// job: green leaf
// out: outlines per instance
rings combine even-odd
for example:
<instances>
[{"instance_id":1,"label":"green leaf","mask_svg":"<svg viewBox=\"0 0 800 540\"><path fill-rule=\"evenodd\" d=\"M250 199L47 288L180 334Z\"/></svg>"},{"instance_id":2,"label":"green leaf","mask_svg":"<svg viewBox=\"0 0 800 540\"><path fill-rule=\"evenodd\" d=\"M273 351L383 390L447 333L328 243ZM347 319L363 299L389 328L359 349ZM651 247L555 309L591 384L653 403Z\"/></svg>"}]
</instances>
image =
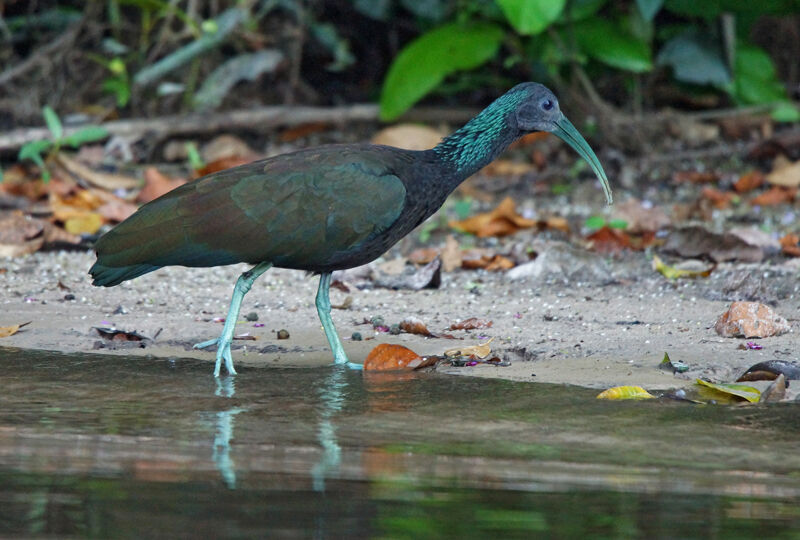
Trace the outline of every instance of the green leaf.
<instances>
[{"instance_id":1,"label":"green leaf","mask_svg":"<svg viewBox=\"0 0 800 540\"><path fill-rule=\"evenodd\" d=\"M782 83L778 80L773 62L769 56L763 49L747 43L739 42L736 49L734 84L730 90L738 102L745 104L761 104L787 101L786 91Z\"/></svg>"},{"instance_id":2,"label":"green leaf","mask_svg":"<svg viewBox=\"0 0 800 540\"><path fill-rule=\"evenodd\" d=\"M778 122L800 122L800 110L796 104L788 101L779 102L772 110L771 115L772 119Z\"/></svg>"},{"instance_id":3,"label":"green leaf","mask_svg":"<svg viewBox=\"0 0 800 540\"><path fill-rule=\"evenodd\" d=\"M547 28L549 24L556 20L562 12L567 0L496 0L511 25L522 35L538 34Z\"/></svg>"},{"instance_id":4,"label":"green leaf","mask_svg":"<svg viewBox=\"0 0 800 540\"><path fill-rule=\"evenodd\" d=\"M643 388L639 386L618 386L607 389L596 396L597 399L620 400L628 400L632 399L636 400L641 399L652 399L656 397L648 392Z\"/></svg>"},{"instance_id":5,"label":"green leaf","mask_svg":"<svg viewBox=\"0 0 800 540\"><path fill-rule=\"evenodd\" d=\"M607 0L573 0L566 5L566 8L561 15L558 20L559 23L575 22L585 19L594 15L607 3Z\"/></svg>"},{"instance_id":6,"label":"green leaf","mask_svg":"<svg viewBox=\"0 0 800 540\"><path fill-rule=\"evenodd\" d=\"M722 13L722 8L720 4L720 0L665 0L664 4L664 8L678 15L703 17L708 19L716 17Z\"/></svg>"},{"instance_id":7,"label":"green leaf","mask_svg":"<svg viewBox=\"0 0 800 540\"><path fill-rule=\"evenodd\" d=\"M266 49L252 53L239 55L229 59L220 65L206 78L201 87L193 97L193 101L196 108L205 109L213 109L220 105L225 97L234 87L239 82L245 80L255 80L263 74L273 72L284 59L283 53L274 49Z\"/></svg>"},{"instance_id":8,"label":"green leaf","mask_svg":"<svg viewBox=\"0 0 800 540\"><path fill-rule=\"evenodd\" d=\"M702 380L703 379L696 379L697 384L712 389L717 392L738 397L752 403L756 403L759 401L761 393L758 389L747 385L728 383L721 383L717 384Z\"/></svg>"},{"instance_id":9,"label":"green leaf","mask_svg":"<svg viewBox=\"0 0 800 540\"><path fill-rule=\"evenodd\" d=\"M102 89L114 95L118 107L125 107L129 101L131 96L131 89L129 80L125 77L112 77L104 80L102 84Z\"/></svg>"},{"instance_id":10,"label":"green leaf","mask_svg":"<svg viewBox=\"0 0 800 540\"><path fill-rule=\"evenodd\" d=\"M652 69L651 53L649 44L634 37L617 26L603 19L593 18L582 22L575 25L575 35L582 50L588 55L610 66L634 72L646 72Z\"/></svg>"},{"instance_id":11,"label":"green leaf","mask_svg":"<svg viewBox=\"0 0 800 540\"><path fill-rule=\"evenodd\" d=\"M608 222L608 226L613 229L619 229L623 230L627 228L628 226L628 222L623 219L614 219Z\"/></svg>"},{"instance_id":12,"label":"green leaf","mask_svg":"<svg viewBox=\"0 0 800 540\"><path fill-rule=\"evenodd\" d=\"M203 168L205 164L199 152L195 143L191 142L185 143L185 148L190 166L195 171Z\"/></svg>"},{"instance_id":13,"label":"green leaf","mask_svg":"<svg viewBox=\"0 0 800 540\"><path fill-rule=\"evenodd\" d=\"M77 148L82 145L91 142L95 142L109 137L109 133L103 126L86 126L74 132L63 140L64 144Z\"/></svg>"},{"instance_id":14,"label":"green leaf","mask_svg":"<svg viewBox=\"0 0 800 540\"><path fill-rule=\"evenodd\" d=\"M648 21L652 21L655 16L661 8L665 0L637 0L637 4L638 8L644 19Z\"/></svg>"},{"instance_id":15,"label":"green leaf","mask_svg":"<svg viewBox=\"0 0 800 540\"><path fill-rule=\"evenodd\" d=\"M587 218L584 224L585 227L589 229L599 229L606 225L606 220L601 216L592 216Z\"/></svg>"},{"instance_id":16,"label":"green leaf","mask_svg":"<svg viewBox=\"0 0 800 540\"><path fill-rule=\"evenodd\" d=\"M53 145L53 141L48 140L31 141L22 146L18 154L18 160L31 160L38 163L36 160L37 156L41 161L41 156Z\"/></svg>"},{"instance_id":17,"label":"green leaf","mask_svg":"<svg viewBox=\"0 0 800 540\"><path fill-rule=\"evenodd\" d=\"M658 55L656 61L660 65L666 65L672 67L675 79L679 81L695 84L708 84L723 86L731 82L731 76L718 44L710 39L707 34L703 34L694 29L674 37L665 43Z\"/></svg>"},{"instance_id":18,"label":"green leaf","mask_svg":"<svg viewBox=\"0 0 800 540\"><path fill-rule=\"evenodd\" d=\"M42 110L45 121L48 128L52 134L54 139L58 140L63 136L63 127L58 116L52 108L46 105Z\"/></svg>"},{"instance_id":19,"label":"green leaf","mask_svg":"<svg viewBox=\"0 0 800 540\"><path fill-rule=\"evenodd\" d=\"M419 37L407 45L394 60L384 81L380 101L380 116L382 120L391 120L399 116L420 99L438 86L447 75L456 71L472 69L481 65L496 55L504 32L496 25L485 23L470 24L452 23L435 29Z\"/></svg>"}]
</instances>

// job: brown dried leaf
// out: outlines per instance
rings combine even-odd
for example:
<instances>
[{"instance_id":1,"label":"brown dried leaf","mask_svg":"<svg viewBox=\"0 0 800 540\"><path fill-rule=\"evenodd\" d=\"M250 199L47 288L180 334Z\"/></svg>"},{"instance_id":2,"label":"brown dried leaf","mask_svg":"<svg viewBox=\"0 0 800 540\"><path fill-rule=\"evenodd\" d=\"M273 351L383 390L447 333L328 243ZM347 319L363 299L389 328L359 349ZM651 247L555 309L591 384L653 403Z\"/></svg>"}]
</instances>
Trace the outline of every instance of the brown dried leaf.
<instances>
[{"instance_id":1,"label":"brown dried leaf","mask_svg":"<svg viewBox=\"0 0 800 540\"><path fill-rule=\"evenodd\" d=\"M462 266L462 254L460 246L458 242L453 235L448 235L446 239L445 245L441 252L442 271L450 272Z\"/></svg>"},{"instance_id":2,"label":"brown dried leaf","mask_svg":"<svg viewBox=\"0 0 800 540\"><path fill-rule=\"evenodd\" d=\"M186 179L178 178L174 179L162 173L156 167L147 167L144 171L145 185L136 197L137 202L145 203L149 202L161 196L175 188L186 183Z\"/></svg>"},{"instance_id":3,"label":"brown dried leaf","mask_svg":"<svg viewBox=\"0 0 800 540\"><path fill-rule=\"evenodd\" d=\"M493 326L493 322L489 320L481 319L474 317L455 323L450 326L450 330L472 330L476 329L489 328Z\"/></svg>"},{"instance_id":4,"label":"brown dried leaf","mask_svg":"<svg viewBox=\"0 0 800 540\"><path fill-rule=\"evenodd\" d=\"M378 345L370 351L364 362L364 371L382 371L405 370L411 370L420 365L423 361L422 357L410 349L404 346L384 343Z\"/></svg>"},{"instance_id":5,"label":"brown dried leaf","mask_svg":"<svg viewBox=\"0 0 800 540\"><path fill-rule=\"evenodd\" d=\"M591 248L600 253L618 253L625 249L629 249L632 247L631 238L623 231L604 226L588 236L587 239L590 243Z\"/></svg>"},{"instance_id":6,"label":"brown dried leaf","mask_svg":"<svg viewBox=\"0 0 800 540\"><path fill-rule=\"evenodd\" d=\"M142 183L139 179L127 176L116 174L96 171L63 153L63 152L56 153L56 162L71 174L93 185L104 189L108 191L113 191L117 189L131 189L139 187Z\"/></svg>"},{"instance_id":7,"label":"brown dried leaf","mask_svg":"<svg viewBox=\"0 0 800 540\"><path fill-rule=\"evenodd\" d=\"M722 209L729 208L733 200L737 197L736 193L730 192L724 192L712 187L703 187L701 194L702 197L710 201L715 208Z\"/></svg>"},{"instance_id":8,"label":"brown dried leaf","mask_svg":"<svg viewBox=\"0 0 800 540\"><path fill-rule=\"evenodd\" d=\"M769 206L792 202L797 194L797 188L787 188L779 186L774 186L751 200L750 199L750 204L754 206Z\"/></svg>"},{"instance_id":9,"label":"brown dried leaf","mask_svg":"<svg viewBox=\"0 0 800 540\"><path fill-rule=\"evenodd\" d=\"M253 159L257 157L257 153L244 141L240 138L234 135L228 134L223 134L214 138L204 145L200 151L202 159L207 163L213 162L224 158L237 157L244 157ZM185 142L180 146L185 148Z\"/></svg>"},{"instance_id":10,"label":"brown dried leaf","mask_svg":"<svg viewBox=\"0 0 800 540\"><path fill-rule=\"evenodd\" d=\"M322 122L314 122L312 123L306 123L286 129L280 134L280 141L286 143L293 142L299 139L315 133L324 132L330 128L329 124Z\"/></svg>"},{"instance_id":11,"label":"brown dried leaf","mask_svg":"<svg viewBox=\"0 0 800 540\"><path fill-rule=\"evenodd\" d=\"M800 237L796 234L788 234L783 237L780 240L781 249L784 254L794 257L800 257Z\"/></svg>"},{"instance_id":12,"label":"brown dried leaf","mask_svg":"<svg viewBox=\"0 0 800 540\"><path fill-rule=\"evenodd\" d=\"M663 209L657 206L645 207L640 199L631 198L616 205L614 209L614 218L624 220L627 224L626 231L633 233L650 232L654 232L670 226L672 222Z\"/></svg>"},{"instance_id":13,"label":"brown dried leaf","mask_svg":"<svg viewBox=\"0 0 800 540\"><path fill-rule=\"evenodd\" d=\"M44 241L44 232L47 222L30 217L17 210L7 213L0 213L0 257L15 257L33 253L40 249Z\"/></svg>"},{"instance_id":14,"label":"brown dried leaf","mask_svg":"<svg viewBox=\"0 0 800 540\"><path fill-rule=\"evenodd\" d=\"M511 197L507 197L492 211L474 216L465 220L448 222L450 226L457 230L474 234L479 237L502 236L512 234L521 229L537 226L537 221L525 218L516 213L514 201Z\"/></svg>"},{"instance_id":15,"label":"brown dried leaf","mask_svg":"<svg viewBox=\"0 0 800 540\"><path fill-rule=\"evenodd\" d=\"M392 146L409 150L427 150L433 148L442 140L443 136L441 132L429 127L415 124L399 124L382 129L370 140L374 144L378 144Z\"/></svg>"},{"instance_id":16,"label":"brown dried leaf","mask_svg":"<svg viewBox=\"0 0 800 540\"><path fill-rule=\"evenodd\" d=\"M733 185L733 189L738 193L743 193L751 191L763 185L765 181L765 176L759 171L751 171L741 176Z\"/></svg>"},{"instance_id":17,"label":"brown dried leaf","mask_svg":"<svg viewBox=\"0 0 800 540\"><path fill-rule=\"evenodd\" d=\"M456 348L450 349L444 352L444 355L448 357L466 356L468 357L473 355L481 359L487 357L491 352L490 344L494 338L491 338L484 343L476 345Z\"/></svg>"},{"instance_id":18,"label":"brown dried leaf","mask_svg":"<svg viewBox=\"0 0 800 540\"><path fill-rule=\"evenodd\" d=\"M228 156L208 163L203 167L194 171L193 176L194 178L198 178L224 170L252 162L256 159L254 156Z\"/></svg>"},{"instance_id":19,"label":"brown dried leaf","mask_svg":"<svg viewBox=\"0 0 800 540\"><path fill-rule=\"evenodd\" d=\"M415 264L419 264L422 265L427 264L433 260L439 255L439 251L435 248L429 247L415 249L408 256L408 260Z\"/></svg>"},{"instance_id":20,"label":"brown dried leaf","mask_svg":"<svg viewBox=\"0 0 800 540\"><path fill-rule=\"evenodd\" d=\"M569 221L565 218L560 216L552 216L542 220L539 220L537 224L540 229L546 229L559 230L569 234L570 230Z\"/></svg>"},{"instance_id":21,"label":"brown dried leaf","mask_svg":"<svg viewBox=\"0 0 800 540\"><path fill-rule=\"evenodd\" d=\"M681 171L674 173L673 180L678 183L686 182L693 183L714 183L718 181L720 177L716 172L710 171L700 172L702 171Z\"/></svg>"},{"instance_id":22,"label":"brown dried leaf","mask_svg":"<svg viewBox=\"0 0 800 540\"><path fill-rule=\"evenodd\" d=\"M419 318L413 317L407 317L398 325L403 332L420 335L428 337L437 337L429 331L424 323Z\"/></svg>"},{"instance_id":23,"label":"brown dried leaf","mask_svg":"<svg viewBox=\"0 0 800 540\"><path fill-rule=\"evenodd\" d=\"M800 186L800 160L793 163L777 159L776 158L773 171L766 176L766 181L773 185L778 186L793 188Z\"/></svg>"}]
</instances>

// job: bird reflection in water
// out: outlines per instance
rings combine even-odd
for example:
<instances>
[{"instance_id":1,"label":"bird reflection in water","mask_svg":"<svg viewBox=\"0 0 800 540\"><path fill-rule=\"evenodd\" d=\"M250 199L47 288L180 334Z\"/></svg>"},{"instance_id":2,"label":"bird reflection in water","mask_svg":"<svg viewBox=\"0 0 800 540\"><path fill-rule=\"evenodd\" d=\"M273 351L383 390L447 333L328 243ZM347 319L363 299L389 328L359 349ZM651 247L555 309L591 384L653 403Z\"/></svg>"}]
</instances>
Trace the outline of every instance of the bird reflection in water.
<instances>
[{"instance_id":1,"label":"bird reflection in water","mask_svg":"<svg viewBox=\"0 0 800 540\"><path fill-rule=\"evenodd\" d=\"M235 416L247 409L237 407L217 412L217 419L212 458L226 485L231 489L236 489L236 477L235 464L230 455L230 442L233 438ZM217 397L232 398L235 393L235 378L231 376L215 378L216 384L215 394Z\"/></svg>"}]
</instances>

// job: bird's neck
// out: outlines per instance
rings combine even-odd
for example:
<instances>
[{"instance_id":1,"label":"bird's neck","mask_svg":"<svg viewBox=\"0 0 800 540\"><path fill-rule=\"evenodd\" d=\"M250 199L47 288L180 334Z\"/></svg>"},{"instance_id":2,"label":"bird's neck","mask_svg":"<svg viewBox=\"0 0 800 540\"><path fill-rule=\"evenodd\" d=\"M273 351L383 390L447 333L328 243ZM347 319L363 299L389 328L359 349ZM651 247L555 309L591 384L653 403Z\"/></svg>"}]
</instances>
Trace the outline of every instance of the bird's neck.
<instances>
[{"instance_id":1,"label":"bird's neck","mask_svg":"<svg viewBox=\"0 0 800 540\"><path fill-rule=\"evenodd\" d=\"M439 159L454 172L455 179L459 183L497 158L521 133L509 124L509 115L524 97L522 92L514 94L510 93L499 98L461 128L440 142L433 150Z\"/></svg>"}]
</instances>

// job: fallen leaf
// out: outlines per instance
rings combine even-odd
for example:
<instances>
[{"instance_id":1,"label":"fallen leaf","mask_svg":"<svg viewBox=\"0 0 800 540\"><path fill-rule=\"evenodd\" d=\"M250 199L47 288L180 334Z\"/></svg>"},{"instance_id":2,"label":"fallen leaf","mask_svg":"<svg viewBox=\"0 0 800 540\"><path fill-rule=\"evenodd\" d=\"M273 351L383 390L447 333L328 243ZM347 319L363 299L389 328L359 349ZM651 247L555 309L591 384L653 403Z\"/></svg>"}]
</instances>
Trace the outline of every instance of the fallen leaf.
<instances>
[{"instance_id":1,"label":"fallen leaf","mask_svg":"<svg viewBox=\"0 0 800 540\"><path fill-rule=\"evenodd\" d=\"M729 233L721 234L714 233L700 226L691 226L674 230L669 234L662 249L664 252L671 253L687 258L695 258L708 257L717 262L736 260L743 262L760 262L764 257L764 252L760 247L751 245L735 235Z\"/></svg>"},{"instance_id":2,"label":"fallen leaf","mask_svg":"<svg viewBox=\"0 0 800 540\"><path fill-rule=\"evenodd\" d=\"M435 248L429 247L415 249L407 256L408 260L415 264L427 264L437 257L440 251Z\"/></svg>"},{"instance_id":3,"label":"fallen leaf","mask_svg":"<svg viewBox=\"0 0 800 540\"><path fill-rule=\"evenodd\" d=\"M15 257L35 252L40 249L44 242L44 233L46 226L46 222L30 217L18 210L7 213L0 213L0 257Z\"/></svg>"},{"instance_id":4,"label":"fallen leaf","mask_svg":"<svg viewBox=\"0 0 800 540\"><path fill-rule=\"evenodd\" d=\"M407 333L425 336L428 337L437 337L429 331L424 323L419 318L413 317L407 317L401 322L399 326L402 331Z\"/></svg>"},{"instance_id":5,"label":"fallen leaf","mask_svg":"<svg viewBox=\"0 0 800 540\"><path fill-rule=\"evenodd\" d=\"M491 271L496 271L507 270L514 267L515 263L510 259L498 254L488 255L484 253L475 256L474 250L470 250L462 259L462 268L469 269L485 269Z\"/></svg>"},{"instance_id":6,"label":"fallen leaf","mask_svg":"<svg viewBox=\"0 0 800 540\"><path fill-rule=\"evenodd\" d=\"M800 235L794 234L788 234L780 239L780 243L781 249L783 253L789 256L796 257L800 257Z\"/></svg>"},{"instance_id":7,"label":"fallen leaf","mask_svg":"<svg viewBox=\"0 0 800 540\"><path fill-rule=\"evenodd\" d=\"M423 363L423 358L412 350L404 346L384 343L378 345L370 351L365 360L363 369L366 371L382 371L405 370L411 370L419 366Z\"/></svg>"},{"instance_id":8,"label":"fallen leaf","mask_svg":"<svg viewBox=\"0 0 800 540\"><path fill-rule=\"evenodd\" d=\"M521 229L535 227L538 221L525 218L516 213L514 200L510 197L506 197L493 211L476 215L465 220L449 222L449 226L459 231L474 234L479 237L503 236L512 234Z\"/></svg>"},{"instance_id":9,"label":"fallen leaf","mask_svg":"<svg viewBox=\"0 0 800 540\"><path fill-rule=\"evenodd\" d=\"M470 330L488 328L492 327L493 321L472 317L456 323L454 323L450 326L450 330Z\"/></svg>"},{"instance_id":10,"label":"fallen leaf","mask_svg":"<svg viewBox=\"0 0 800 540\"><path fill-rule=\"evenodd\" d=\"M61 166L71 174L93 185L104 189L108 191L113 191L119 189L132 189L137 188L141 185L141 181L137 178L116 174L96 171L74 159L70 158L67 154L63 152L56 153L56 163Z\"/></svg>"},{"instance_id":11,"label":"fallen leaf","mask_svg":"<svg viewBox=\"0 0 800 540\"><path fill-rule=\"evenodd\" d=\"M31 323L31 321L27 322L9 326L0 327L0 338L9 337L17 333L19 329Z\"/></svg>"},{"instance_id":12,"label":"fallen leaf","mask_svg":"<svg viewBox=\"0 0 800 540\"><path fill-rule=\"evenodd\" d=\"M412 266L408 266L411 271L410 274L407 269L397 275L388 275L382 272L374 271L373 285L393 289L403 289L420 290L424 288L438 288L441 284L441 262L438 257L424 266L416 269ZM405 260L403 260L403 265L405 269Z\"/></svg>"},{"instance_id":13,"label":"fallen leaf","mask_svg":"<svg viewBox=\"0 0 800 540\"><path fill-rule=\"evenodd\" d=\"M229 134L222 134L212 139L203 145L200 153L204 162L209 163L225 158L236 157L242 157L251 159L257 159L258 155L247 143L237 136ZM186 142L181 142L180 147L185 152ZM181 159L186 159L185 155Z\"/></svg>"},{"instance_id":14,"label":"fallen leaf","mask_svg":"<svg viewBox=\"0 0 800 540\"><path fill-rule=\"evenodd\" d=\"M144 171L144 175L145 185L136 197L137 202L147 203L161 196L175 188L186 183L186 179L178 178L174 179L162 173L156 167L147 167Z\"/></svg>"},{"instance_id":15,"label":"fallen leaf","mask_svg":"<svg viewBox=\"0 0 800 540\"><path fill-rule=\"evenodd\" d=\"M718 181L720 177L716 172L708 171L704 172L698 171L678 171L673 176L673 180L678 183L688 182L691 183L714 183Z\"/></svg>"},{"instance_id":16,"label":"fallen leaf","mask_svg":"<svg viewBox=\"0 0 800 540\"><path fill-rule=\"evenodd\" d=\"M442 270L446 272L451 272L461 267L462 263L462 253L460 245L453 235L448 235L446 239L445 245L441 252L441 256Z\"/></svg>"},{"instance_id":17,"label":"fallen leaf","mask_svg":"<svg viewBox=\"0 0 800 540\"><path fill-rule=\"evenodd\" d=\"M625 221L627 224L625 230L631 233L655 232L668 227L672 224L672 220L661 207L649 205L646 205L641 201L635 198L631 198L616 205L613 214L613 218Z\"/></svg>"},{"instance_id":18,"label":"fallen leaf","mask_svg":"<svg viewBox=\"0 0 800 540\"><path fill-rule=\"evenodd\" d=\"M68 233L76 235L87 234L95 234L104 223L104 219L99 213L93 212L89 212L77 216L71 217L64 221L64 228Z\"/></svg>"},{"instance_id":19,"label":"fallen leaf","mask_svg":"<svg viewBox=\"0 0 800 540\"><path fill-rule=\"evenodd\" d=\"M787 188L780 186L773 186L773 187L750 200L750 204L754 206L771 206L786 203L791 203L794 199L797 193L797 188Z\"/></svg>"},{"instance_id":20,"label":"fallen leaf","mask_svg":"<svg viewBox=\"0 0 800 540\"><path fill-rule=\"evenodd\" d=\"M532 163L517 162L505 159L497 159L482 169L480 173L489 176L520 176L531 172L537 168Z\"/></svg>"},{"instance_id":21,"label":"fallen leaf","mask_svg":"<svg viewBox=\"0 0 800 540\"><path fill-rule=\"evenodd\" d=\"M656 397L648 392L643 388L639 386L620 386L610 388L597 395L597 399L619 400L638 399L652 399Z\"/></svg>"},{"instance_id":22,"label":"fallen leaf","mask_svg":"<svg viewBox=\"0 0 800 540\"><path fill-rule=\"evenodd\" d=\"M790 187L796 187L800 186L800 160L793 163L781 163L777 158L776 160L775 167L772 172L766 175L767 182L775 186Z\"/></svg>"},{"instance_id":23,"label":"fallen leaf","mask_svg":"<svg viewBox=\"0 0 800 540\"><path fill-rule=\"evenodd\" d=\"M776 314L773 309L766 305L756 302L733 302L728 310L720 316L715 325L716 332L724 337L764 338L782 334L788 332L791 328L786 319Z\"/></svg>"},{"instance_id":24,"label":"fallen leaf","mask_svg":"<svg viewBox=\"0 0 800 540\"><path fill-rule=\"evenodd\" d=\"M480 359L487 357L491 352L490 344L494 338L492 338L484 343L476 345L450 349L445 351L444 354L447 357L466 356L468 357L473 355Z\"/></svg>"},{"instance_id":25,"label":"fallen leaf","mask_svg":"<svg viewBox=\"0 0 800 540\"><path fill-rule=\"evenodd\" d=\"M759 171L751 171L741 176L733 185L733 189L738 193L743 193L751 191L763 185L765 181L765 175Z\"/></svg>"},{"instance_id":26,"label":"fallen leaf","mask_svg":"<svg viewBox=\"0 0 800 540\"><path fill-rule=\"evenodd\" d=\"M99 327L91 327L104 339L114 341L143 341L150 339L136 332L128 331L115 328Z\"/></svg>"},{"instance_id":27,"label":"fallen leaf","mask_svg":"<svg viewBox=\"0 0 800 540\"><path fill-rule=\"evenodd\" d=\"M689 365L684 362L678 360L674 361L670 358L667 352L665 352L664 356L659 366L660 369L664 369L672 371L674 373L683 373L689 370Z\"/></svg>"},{"instance_id":28,"label":"fallen leaf","mask_svg":"<svg viewBox=\"0 0 800 540\"><path fill-rule=\"evenodd\" d=\"M738 198L737 194L733 192L724 192L718 189L711 187L704 187L701 192L702 197L710 201L715 208L720 209L725 209L730 207L732 202Z\"/></svg>"},{"instance_id":29,"label":"fallen leaf","mask_svg":"<svg viewBox=\"0 0 800 540\"><path fill-rule=\"evenodd\" d=\"M255 160L255 157L251 156L227 156L208 163L203 167L194 171L193 177L198 178L224 170L249 163Z\"/></svg>"},{"instance_id":30,"label":"fallen leaf","mask_svg":"<svg viewBox=\"0 0 800 540\"><path fill-rule=\"evenodd\" d=\"M443 139L443 133L432 128L426 126L415 124L398 124L381 130L370 140L374 144L392 146L409 150L427 150L436 146Z\"/></svg>"},{"instance_id":31,"label":"fallen leaf","mask_svg":"<svg viewBox=\"0 0 800 540\"><path fill-rule=\"evenodd\" d=\"M542 230L546 229L555 230L559 230L569 234L570 228L568 220L566 218L559 216L552 216L541 220L537 220L537 227Z\"/></svg>"},{"instance_id":32,"label":"fallen leaf","mask_svg":"<svg viewBox=\"0 0 800 540\"><path fill-rule=\"evenodd\" d=\"M341 304L336 305L332 305L330 306L334 309L348 310L353 304L354 300L352 296L348 295Z\"/></svg>"},{"instance_id":33,"label":"fallen leaf","mask_svg":"<svg viewBox=\"0 0 800 540\"><path fill-rule=\"evenodd\" d=\"M665 277L669 279L708 277L716 265L708 266L702 269L686 269L668 265L663 262L657 255L654 255L652 263L653 268Z\"/></svg>"},{"instance_id":34,"label":"fallen leaf","mask_svg":"<svg viewBox=\"0 0 800 540\"><path fill-rule=\"evenodd\" d=\"M696 383L704 387L709 388L718 393L719 393L740 398L752 403L758 402L760 397L761 393L758 389L749 386L731 383L713 383L697 378Z\"/></svg>"},{"instance_id":35,"label":"fallen leaf","mask_svg":"<svg viewBox=\"0 0 800 540\"><path fill-rule=\"evenodd\" d=\"M284 130L280 136L280 141L286 143L293 142L299 139L315 133L318 133L326 131L330 128L329 124L322 122L313 122L298 125Z\"/></svg>"},{"instance_id":36,"label":"fallen leaf","mask_svg":"<svg viewBox=\"0 0 800 540\"><path fill-rule=\"evenodd\" d=\"M630 236L618 229L613 229L607 226L602 227L585 238L590 242L590 248L600 253L618 253L625 249L628 249L632 247Z\"/></svg>"}]
</instances>

